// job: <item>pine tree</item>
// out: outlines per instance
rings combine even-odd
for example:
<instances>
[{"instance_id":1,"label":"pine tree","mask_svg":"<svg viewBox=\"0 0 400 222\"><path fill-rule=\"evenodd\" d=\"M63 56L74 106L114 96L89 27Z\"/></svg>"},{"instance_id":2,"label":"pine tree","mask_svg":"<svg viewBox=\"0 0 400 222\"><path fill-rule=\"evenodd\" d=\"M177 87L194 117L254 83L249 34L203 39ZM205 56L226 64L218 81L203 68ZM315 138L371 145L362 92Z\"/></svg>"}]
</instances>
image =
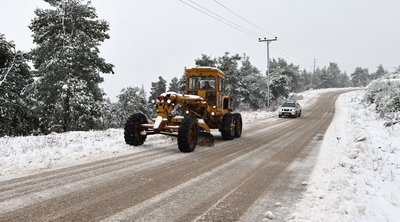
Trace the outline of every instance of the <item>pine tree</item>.
<instances>
[{"instance_id":1,"label":"pine tree","mask_svg":"<svg viewBox=\"0 0 400 222\"><path fill-rule=\"evenodd\" d=\"M117 122L117 114L116 116L117 103L113 103L109 98L105 98L101 105L101 121L102 129L104 129L115 128L120 127Z\"/></svg>"},{"instance_id":2,"label":"pine tree","mask_svg":"<svg viewBox=\"0 0 400 222\"><path fill-rule=\"evenodd\" d=\"M217 67L223 72L225 73L225 93L230 96L232 100L232 105L234 109L240 105L240 96L241 98L239 87L239 82L238 75L239 77L238 63L241 59L241 57L237 54L231 56L230 57L229 52L225 52L224 56L218 58L218 63Z\"/></svg>"},{"instance_id":3,"label":"pine tree","mask_svg":"<svg viewBox=\"0 0 400 222\"><path fill-rule=\"evenodd\" d=\"M291 77L295 75L295 74L292 69L294 69L292 64L289 66L285 60L280 58L277 60L273 59L270 63L269 70L270 68L270 82L271 100L277 100L280 98L287 98L289 94L293 87L291 86L292 82L292 78Z\"/></svg>"},{"instance_id":4,"label":"pine tree","mask_svg":"<svg viewBox=\"0 0 400 222\"><path fill-rule=\"evenodd\" d=\"M24 135L32 133L32 131L37 129L38 125L38 119L34 112L31 110L34 106L35 101L30 96L29 90L33 80L27 61L27 55L20 51L15 51L15 45L11 42L6 41L4 35L0 33L0 124L0 136L9 135L7 136Z\"/></svg>"},{"instance_id":5,"label":"pine tree","mask_svg":"<svg viewBox=\"0 0 400 222\"><path fill-rule=\"evenodd\" d=\"M31 52L38 79L36 86L38 99L41 104L40 108L41 122L43 129L48 132L53 131L86 130L96 128L101 112L101 104L104 92L98 86L103 80L98 73L113 73L113 65L105 62L99 55L99 44L108 38L109 25L106 21L97 19L95 8L91 6L91 2L82 0L43 0L51 5L51 9L35 9L35 17L29 27L33 32L34 43L38 46Z\"/></svg>"},{"instance_id":6,"label":"pine tree","mask_svg":"<svg viewBox=\"0 0 400 222\"><path fill-rule=\"evenodd\" d=\"M122 89L121 93L116 97L118 97L118 101L116 105L116 109L115 111L116 115L116 119L115 121L117 126L122 127L123 127L128 118L133 114L136 113L140 112L144 114L149 114L148 105L146 99L146 95L144 92L143 88L141 89L137 87L129 87Z\"/></svg>"},{"instance_id":7,"label":"pine tree","mask_svg":"<svg viewBox=\"0 0 400 222\"><path fill-rule=\"evenodd\" d=\"M338 87L339 85L340 78L341 72L337 64L337 63L330 62L329 67L327 69L327 74L330 78L330 82L328 83L328 87Z\"/></svg>"},{"instance_id":8,"label":"pine tree","mask_svg":"<svg viewBox=\"0 0 400 222\"><path fill-rule=\"evenodd\" d=\"M244 104L248 104L250 108L255 110L265 107L265 96L267 93L267 84L265 76L261 75L259 70L251 64L248 56L243 55L241 62L241 66L239 70L239 77L240 89L239 89L241 96L240 102Z\"/></svg>"},{"instance_id":9,"label":"pine tree","mask_svg":"<svg viewBox=\"0 0 400 222\"><path fill-rule=\"evenodd\" d=\"M331 62L329 66L322 69L317 69L316 72L316 84L317 88L324 88L341 87L341 82L340 84L342 74L337 64L332 62Z\"/></svg>"},{"instance_id":10,"label":"pine tree","mask_svg":"<svg viewBox=\"0 0 400 222\"><path fill-rule=\"evenodd\" d=\"M168 91L171 92L177 92L181 91L179 89L179 81L177 77L173 77L175 78L172 78L170 84L169 82L169 86Z\"/></svg>"},{"instance_id":11,"label":"pine tree","mask_svg":"<svg viewBox=\"0 0 400 222\"><path fill-rule=\"evenodd\" d=\"M342 73L341 73L339 77L339 83L338 87L350 87L352 85L351 82L350 78L347 74L346 72Z\"/></svg>"},{"instance_id":12,"label":"pine tree","mask_svg":"<svg viewBox=\"0 0 400 222\"><path fill-rule=\"evenodd\" d=\"M368 70L369 69L359 67L358 66L352 74L351 75L351 79L354 87L355 86L366 86L370 81L370 76Z\"/></svg>"},{"instance_id":13,"label":"pine tree","mask_svg":"<svg viewBox=\"0 0 400 222\"><path fill-rule=\"evenodd\" d=\"M140 102L141 106L139 107L139 111L149 118L152 116L152 110L149 105L147 98L147 94L145 90L143 84L141 88L139 91Z\"/></svg>"},{"instance_id":14,"label":"pine tree","mask_svg":"<svg viewBox=\"0 0 400 222\"><path fill-rule=\"evenodd\" d=\"M303 70L300 75L304 82L303 83L303 89L299 91L302 91L307 90L313 88L312 84L313 82L313 78L312 80L313 74L304 69Z\"/></svg>"},{"instance_id":15,"label":"pine tree","mask_svg":"<svg viewBox=\"0 0 400 222\"><path fill-rule=\"evenodd\" d=\"M295 91L296 92L301 92L309 89L312 88L312 73L309 72L305 69L303 69L300 73L299 81L297 90L296 88Z\"/></svg>"},{"instance_id":16,"label":"pine tree","mask_svg":"<svg viewBox=\"0 0 400 222\"><path fill-rule=\"evenodd\" d=\"M195 64L196 66L211 67L217 67L217 63L218 63L217 59L214 58L214 59L207 55L203 54L202 53L201 58L195 60Z\"/></svg>"},{"instance_id":17,"label":"pine tree","mask_svg":"<svg viewBox=\"0 0 400 222\"><path fill-rule=\"evenodd\" d=\"M184 73L179 80L178 85L179 83L179 90L178 92L182 94L186 93L186 77Z\"/></svg>"},{"instance_id":18,"label":"pine tree","mask_svg":"<svg viewBox=\"0 0 400 222\"><path fill-rule=\"evenodd\" d=\"M377 67L377 71L376 72L371 74L371 79L374 80L372 79L377 79L383 76L388 73L381 64Z\"/></svg>"},{"instance_id":19,"label":"pine tree","mask_svg":"<svg viewBox=\"0 0 400 222\"><path fill-rule=\"evenodd\" d=\"M159 76L158 79L160 79L156 82L152 82L151 85L150 100L152 99L156 100L161 94L166 92L166 80L164 80L162 76Z\"/></svg>"}]
</instances>

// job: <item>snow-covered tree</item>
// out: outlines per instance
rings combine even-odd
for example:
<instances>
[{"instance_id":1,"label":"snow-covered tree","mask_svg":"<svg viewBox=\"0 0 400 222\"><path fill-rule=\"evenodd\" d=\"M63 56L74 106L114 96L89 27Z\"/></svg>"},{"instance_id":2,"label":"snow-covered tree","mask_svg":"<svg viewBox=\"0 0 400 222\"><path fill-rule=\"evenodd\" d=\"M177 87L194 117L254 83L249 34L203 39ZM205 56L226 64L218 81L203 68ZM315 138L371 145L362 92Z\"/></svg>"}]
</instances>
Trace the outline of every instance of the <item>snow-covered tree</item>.
<instances>
[{"instance_id":1,"label":"snow-covered tree","mask_svg":"<svg viewBox=\"0 0 400 222\"><path fill-rule=\"evenodd\" d=\"M397 67L394 73L394 74L399 75L400 73L400 66L398 67Z\"/></svg>"},{"instance_id":2,"label":"snow-covered tree","mask_svg":"<svg viewBox=\"0 0 400 222\"><path fill-rule=\"evenodd\" d=\"M99 20L95 10L90 1L80 0L44 0L52 7L48 9L35 9L35 17L29 27L33 32L33 40L37 47L33 49L31 53L38 78L36 82L37 95L40 105L41 125L46 132L55 131L84 130L93 129L97 126L104 92L97 86L104 80L98 73L113 73L113 65L105 62L99 55L99 49L100 43L108 39L109 24L104 20Z\"/></svg>"},{"instance_id":3,"label":"snow-covered tree","mask_svg":"<svg viewBox=\"0 0 400 222\"><path fill-rule=\"evenodd\" d=\"M169 84L168 91L173 92L180 92L179 85L179 81L177 77L173 77L175 78L172 78L170 83Z\"/></svg>"},{"instance_id":4,"label":"snow-covered tree","mask_svg":"<svg viewBox=\"0 0 400 222\"><path fill-rule=\"evenodd\" d=\"M186 91L186 78L184 73L179 80L178 85L179 83L179 93L180 93L184 94Z\"/></svg>"},{"instance_id":5,"label":"snow-covered tree","mask_svg":"<svg viewBox=\"0 0 400 222\"><path fill-rule=\"evenodd\" d=\"M235 54L231 56L230 57L229 52L225 52L223 56L218 58L218 63L217 67L222 71L225 73L225 93L231 97L232 99L232 105L234 109L240 105L240 96L241 98L239 87L240 89L239 76L238 64L241 59L243 59L238 55L240 54Z\"/></svg>"},{"instance_id":6,"label":"snow-covered tree","mask_svg":"<svg viewBox=\"0 0 400 222\"><path fill-rule=\"evenodd\" d=\"M150 108L147 97L147 94L145 90L143 84L139 91L139 94L141 106L140 105L139 111L149 118L152 116L152 108Z\"/></svg>"},{"instance_id":7,"label":"snow-covered tree","mask_svg":"<svg viewBox=\"0 0 400 222\"><path fill-rule=\"evenodd\" d=\"M370 82L370 78L371 79L367 68L365 68L357 67L353 73L352 72L351 77L353 85L354 86L365 86Z\"/></svg>"},{"instance_id":8,"label":"snow-covered tree","mask_svg":"<svg viewBox=\"0 0 400 222\"><path fill-rule=\"evenodd\" d=\"M240 102L244 104L248 104L250 108L256 110L264 107L266 103L265 104L267 92L267 84L266 77L262 75L258 69L251 64L248 56L244 55L241 61L241 66L239 70L240 76L239 82L240 86L239 90L242 96Z\"/></svg>"},{"instance_id":9,"label":"snow-covered tree","mask_svg":"<svg viewBox=\"0 0 400 222\"><path fill-rule=\"evenodd\" d=\"M328 67L325 67L321 69L317 69L316 72L316 87L319 88L327 88L338 87L339 85L340 78L341 72L337 64L332 62L331 62Z\"/></svg>"},{"instance_id":10,"label":"snow-covered tree","mask_svg":"<svg viewBox=\"0 0 400 222\"><path fill-rule=\"evenodd\" d=\"M132 114L140 112L148 116L149 116L149 108L144 90L138 87L129 87L122 89L121 94L116 97L118 97L118 101L115 106L115 110L116 118L114 121L118 127L123 127L127 120Z\"/></svg>"},{"instance_id":11,"label":"snow-covered tree","mask_svg":"<svg viewBox=\"0 0 400 222\"><path fill-rule=\"evenodd\" d=\"M346 72L342 73L341 73L339 77L339 82L337 86L338 87L348 87L352 86L352 84L350 78L347 74Z\"/></svg>"},{"instance_id":12,"label":"snow-covered tree","mask_svg":"<svg viewBox=\"0 0 400 222\"><path fill-rule=\"evenodd\" d=\"M212 57L204 54L203 55L202 53L201 58L195 60L195 65L198 66L213 67L217 67L217 62L218 62L216 58L210 58Z\"/></svg>"},{"instance_id":13,"label":"snow-covered tree","mask_svg":"<svg viewBox=\"0 0 400 222\"><path fill-rule=\"evenodd\" d=\"M330 82L327 83L327 85L331 85L328 87L338 87L340 78L341 72L337 63L331 62L327 68L326 73L327 71L328 77L329 75Z\"/></svg>"},{"instance_id":14,"label":"snow-covered tree","mask_svg":"<svg viewBox=\"0 0 400 222\"><path fill-rule=\"evenodd\" d=\"M29 134L38 127L38 118L32 110L34 106L35 101L30 97L29 90L33 80L27 61L27 55L20 51L16 51L15 46L12 42L8 42L5 38L3 34L0 34L0 136L9 135L7 136L21 135L25 135Z\"/></svg>"},{"instance_id":15,"label":"snow-covered tree","mask_svg":"<svg viewBox=\"0 0 400 222\"><path fill-rule=\"evenodd\" d=\"M113 103L109 98L105 98L101 104L101 128L103 129L116 128L120 127L119 123L116 120L118 119L116 111L117 109L117 103Z\"/></svg>"},{"instance_id":16,"label":"snow-covered tree","mask_svg":"<svg viewBox=\"0 0 400 222\"><path fill-rule=\"evenodd\" d=\"M119 128L123 127L129 117L133 114L138 112L142 113L149 118L152 116L152 111L148 103L146 91L145 91L143 85L141 88L137 87L129 87L122 89L120 94L117 96L119 101L112 103L107 97L102 104L102 129L115 128Z\"/></svg>"},{"instance_id":17,"label":"snow-covered tree","mask_svg":"<svg viewBox=\"0 0 400 222\"><path fill-rule=\"evenodd\" d=\"M290 92L293 91L294 87L299 75L299 67L292 64L288 64L284 59L280 58L277 60L273 59L270 63L269 67L270 69L269 74L270 72L270 83L271 99L276 100L280 98L287 98Z\"/></svg>"},{"instance_id":18,"label":"snow-covered tree","mask_svg":"<svg viewBox=\"0 0 400 222\"><path fill-rule=\"evenodd\" d=\"M388 73L381 64L377 67L377 68L376 72L372 73L371 74L371 78L373 79L377 79L383 76Z\"/></svg>"},{"instance_id":19,"label":"snow-covered tree","mask_svg":"<svg viewBox=\"0 0 400 222\"><path fill-rule=\"evenodd\" d=\"M312 73L309 72L305 69L304 69L300 71L299 76L300 74L299 79L298 88L295 89L295 92L300 92L312 88Z\"/></svg>"},{"instance_id":20,"label":"snow-covered tree","mask_svg":"<svg viewBox=\"0 0 400 222\"><path fill-rule=\"evenodd\" d=\"M157 82L153 82L151 83L150 100L152 99L156 100L161 94L166 92L166 80L161 76L158 77L159 80Z\"/></svg>"},{"instance_id":21,"label":"snow-covered tree","mask_svg":"<svg viewBox=\"0 0 400 222\"><path fill-rule=\"evenodd\" d=\"M342 73L337 63L331 62L328 67L323 67L322 69L318 68L315 72L315 77L313 80L313 85L317 88L329 88L344 87L348 87L352 85L349 77L346 72Z\"/></svg>"}]
</instances>

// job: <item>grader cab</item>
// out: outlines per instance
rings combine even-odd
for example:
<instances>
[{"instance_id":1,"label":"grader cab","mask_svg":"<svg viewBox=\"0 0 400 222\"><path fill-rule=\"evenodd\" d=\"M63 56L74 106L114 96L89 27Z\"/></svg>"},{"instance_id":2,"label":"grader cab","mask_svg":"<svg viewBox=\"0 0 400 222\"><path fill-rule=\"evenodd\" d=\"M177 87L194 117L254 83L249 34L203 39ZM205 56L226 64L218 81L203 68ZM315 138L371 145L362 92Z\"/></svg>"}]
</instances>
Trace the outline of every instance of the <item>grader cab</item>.
<instances>
[{"instance_id":1,"label":"grader cab","mask_svg":"<svg viewBox=\"0 0 400 222\"><path fill-rule=\"evenodd\" d=\"M224 91L225 85L225 74L217 68L207 67L197 67L195 68L185 69L186 90L186 94L180 94L173 92L162 93L156 101L151 101L157 109L157 113L150 123L144 114L140 113L133 114L126 122L124 136L127 144L137 146L143 144L148 135L157 134L163 134L177 137L179 150L182 152L192 152L198 144L212 146L214 145L214 139L211 133L211 129L219 129L224 140L230 140L241 136L242 130L242 116L238 113L232 113L231 102L230 97L225 95Z\"/></svg>"}]
</instances>

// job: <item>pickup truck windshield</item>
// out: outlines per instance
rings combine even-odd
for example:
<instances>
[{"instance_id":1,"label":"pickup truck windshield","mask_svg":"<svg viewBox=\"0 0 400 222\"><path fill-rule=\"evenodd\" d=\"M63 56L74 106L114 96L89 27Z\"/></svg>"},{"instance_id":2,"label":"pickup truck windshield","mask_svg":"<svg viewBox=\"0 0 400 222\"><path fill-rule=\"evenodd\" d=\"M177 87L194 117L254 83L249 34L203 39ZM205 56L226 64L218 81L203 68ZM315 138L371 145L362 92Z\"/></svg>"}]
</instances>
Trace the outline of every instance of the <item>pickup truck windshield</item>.
<instances>
[{"instance_id":1,"label":"pickup truck windshield","mask_svg":"<svg viewBox=\"0 0 400 222\"><path fill-rule=\"evenodd\" d=\"M284 107L295 107L295 103L285 103L281 106Z\"/></svg>"}]
</instances>

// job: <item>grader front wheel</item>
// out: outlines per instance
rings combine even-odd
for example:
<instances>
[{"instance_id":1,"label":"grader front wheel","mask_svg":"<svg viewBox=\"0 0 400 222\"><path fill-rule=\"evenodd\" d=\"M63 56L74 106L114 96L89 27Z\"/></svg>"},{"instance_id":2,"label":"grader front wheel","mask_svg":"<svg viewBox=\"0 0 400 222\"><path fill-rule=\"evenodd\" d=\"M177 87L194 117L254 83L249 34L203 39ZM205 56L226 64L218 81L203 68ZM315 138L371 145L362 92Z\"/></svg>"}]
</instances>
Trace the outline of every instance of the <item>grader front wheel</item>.
<instances>
[{"instance_id":1,"label":"grader front wheel","mask_svg":"<svg viewBox=\"0 0 400 222\"><path fill-rule=\"evenodd\" d=\"M193 117L185 117L181 123L179 128L178 135L178 147L181 152L185 152L185 153L189 152L193 152L197 144L199 135L199 131L200 131L198 122L197 118Z\"/></svg>"},{"instance_id":2,"label":"grader front wheel","mask_svg":"<svg viewBox=\"0 0 400 222\"><path fill-rule=\"evenodd\" d=\"M124 134L125 142L130 145L138 146L143 144L146 139L146 134L143 135L142 132L143 131L140 126L142 124L148 123L147 119L145 115L141 113L136 113L131 116L130 116L125 125L124 130Z\"/></svg>"},{"instance_id":3,"label":"grader front wheel","mask_svg":"<svg viewBox=\"0 0 400 222\"><path fill-rule=\"evenodd\" d=\"M234 139L235 135L235 131L234 116L230 113L225 113L222 119L221 133L224 140L230 140Z\"/></svg>"},{"instance_id":4,"label":"grader front wheel","mask_svg":"<svg viewBox=\"0 0 400 222\"><path fill-rule=\"evenodd\" d=\"M235 128L234 127L235 136L236 138L240 138L242 133L242 117L240 113L235 113L234 112L233 117Z\"/></svg>"}]
</instances>

